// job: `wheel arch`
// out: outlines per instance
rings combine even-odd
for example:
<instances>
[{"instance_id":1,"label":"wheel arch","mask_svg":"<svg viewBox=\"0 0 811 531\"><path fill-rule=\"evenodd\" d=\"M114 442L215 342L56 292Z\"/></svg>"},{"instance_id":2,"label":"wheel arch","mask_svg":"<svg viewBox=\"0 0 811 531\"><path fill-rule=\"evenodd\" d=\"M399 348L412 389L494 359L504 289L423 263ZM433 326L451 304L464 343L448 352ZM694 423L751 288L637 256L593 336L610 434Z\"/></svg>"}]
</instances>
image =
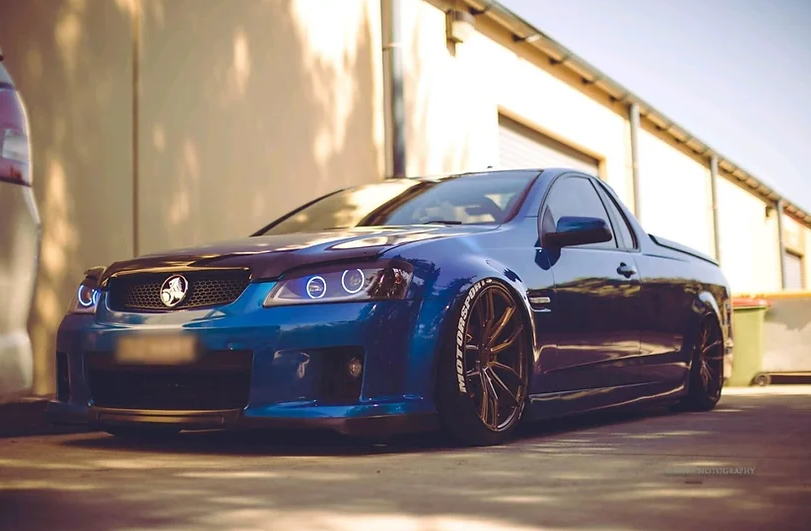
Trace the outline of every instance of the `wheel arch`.
<instances>
[{"instance_id":1,"label":"wheel arch","mask_svg":"<svg viewBox=\"0 0 811 531\"><path fill-rule=\"evenodd\" d=\"M689 329L685 335L683 343L682 350L687 359L688 369L692 366L692 349L694 342L702 324L706 319L710 319L718 329L723 338L724 333L722 323L721 311L715 298L710 292L705 290L698 293L692 306L692 317L690 321Z\"/></svg>"},{"instance_id":2,"label":"wheel arch","mask_svg":"<svg viewBox=\"0 0 811 531\"><path fill-rule=\"evenodd\" d=\"M532 310L527 295L527 289L519 275L510 268L494 260L482 258L469 261L471 268L467 270L464 283L461 283L447 305L438 330L438 336L434 348L430 371L430 381L431 389L436 389L439 363L444 350L447 346L446 342L457 323L455 318L459 313L467 293L479 282L490 279L501 284L512 295L516 302L526 325L527 339L531 348L531 357L528 357L531 379L531 368L533 360L537 358L537 332L532 314Z\"/></svg>"}]
</instances>

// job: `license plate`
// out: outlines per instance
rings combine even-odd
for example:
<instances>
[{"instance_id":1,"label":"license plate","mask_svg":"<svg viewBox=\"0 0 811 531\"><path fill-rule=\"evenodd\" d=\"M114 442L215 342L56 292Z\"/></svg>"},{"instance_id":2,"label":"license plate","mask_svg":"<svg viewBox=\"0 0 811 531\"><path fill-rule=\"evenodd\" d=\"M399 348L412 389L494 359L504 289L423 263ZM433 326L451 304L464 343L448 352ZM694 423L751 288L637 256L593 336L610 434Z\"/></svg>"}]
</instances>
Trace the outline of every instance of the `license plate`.
<instances>
[{"instance_id":1,"label":"license plate","mask_svg":"<svg viewBox=\"0 0 811 531\"><path fill-rule=\"evenodd\" d=\"M194 336L186 334L174 334L172 335L135 335L121 337L118 341L116 349L116 359L118 363L132 365L183 365L192 363L197 359L198 353L197 343Z\"/></svg>"}]
</instances>

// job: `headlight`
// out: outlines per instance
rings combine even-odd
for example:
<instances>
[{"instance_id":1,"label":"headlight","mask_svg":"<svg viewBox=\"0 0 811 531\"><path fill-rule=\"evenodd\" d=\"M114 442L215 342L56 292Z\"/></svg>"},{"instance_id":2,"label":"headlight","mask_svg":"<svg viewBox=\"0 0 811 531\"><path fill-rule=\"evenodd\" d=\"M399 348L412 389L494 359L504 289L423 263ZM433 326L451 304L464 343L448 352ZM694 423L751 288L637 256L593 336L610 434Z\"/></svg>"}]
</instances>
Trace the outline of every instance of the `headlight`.
<instances>
[{"instance_id":1,"label":"headlight","mask_svg":"<svg viewBox=\"0 0 811 531\"><path fill-rule=\"evenodd\" d=\"M95 280L87 278L78 287L75 293L72 301L68 309L68 313L91 314L95 314L100 296L100 290L97 289Z\"/></svg>"},{"instance_id":2,"label":"headlight","mask_svg":"<svg viewBox=\"0 0 811 531\"><path fill-rule=\"evenodd\" d=\"M411 267L405 263L391 263L386 265L373 267L365 266L337 266L324 268L307 274L295 274L280 281L267 296L264 302L265 307L279 305L319 302L332 302L366 300L396 300L405 298L412 276Z\"/></svg>"}]
</instances>

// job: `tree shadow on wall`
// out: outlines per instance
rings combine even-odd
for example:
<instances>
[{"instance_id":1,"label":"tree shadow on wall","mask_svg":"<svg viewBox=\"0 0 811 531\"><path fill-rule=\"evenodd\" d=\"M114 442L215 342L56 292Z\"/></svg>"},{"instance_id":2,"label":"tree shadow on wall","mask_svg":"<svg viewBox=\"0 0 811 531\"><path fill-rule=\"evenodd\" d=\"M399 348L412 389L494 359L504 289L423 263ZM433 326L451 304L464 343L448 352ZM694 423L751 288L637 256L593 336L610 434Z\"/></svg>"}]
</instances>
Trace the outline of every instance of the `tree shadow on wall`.
<instances>
[{"instance_id":1,"label":"tree shadow on wall","mask_svg":"<svg viewBox=\"0 0 811 531\"><path fill-rule=\"evenodd\" d=\"M53 357L55 333L71 295L87 267L129 255L132 249L131 230L131 58L130 17L124 2L74 2L47 0L0 0L0 40L6 56L4 64L11 73L27 107L31 130L34 188L43 224L42 242L36 292L29 321L35 360L35 392L42 394L53 391Z\"/></svg>"},{"instance_id":2,"label":"tree shadow on wall","mask_svg":"<svg viewBox=\"0 0 811 531\"><path fill-rule=\"evenodd\" d=\"M37 290L29 325L35 352L35 386L40 395L53 391L53 355L56 329L85 268L126 258L132 255L136 228L140 253L247 235L299 204L340 187L375 181L382 175L382 94L379 89L379 29L374 2L328 3L238 0L142 0L139 71L137 214L133 216L133 42L130 0L81 2L49 0L0 0L0 39L7 57L5 61L26 101L32 126L34 185L43 219L43 240Z\"/></svg>"},{"instance_id":3,"label":"tree shadow on wall","mask_svg":"<svg viewBox=\"0 0 811 531\"><path fill-rule=\"evenodd\" d=\"M199 0L150 0L143 13L142 88L140 135L140 249L147 251L247 235L292 208L338 188L378 180L383 170L378 121L382 103L374 92L380 68L375 61L376 16L366 2L338 3L274 2Z\"/></svg>"}]
</instances>

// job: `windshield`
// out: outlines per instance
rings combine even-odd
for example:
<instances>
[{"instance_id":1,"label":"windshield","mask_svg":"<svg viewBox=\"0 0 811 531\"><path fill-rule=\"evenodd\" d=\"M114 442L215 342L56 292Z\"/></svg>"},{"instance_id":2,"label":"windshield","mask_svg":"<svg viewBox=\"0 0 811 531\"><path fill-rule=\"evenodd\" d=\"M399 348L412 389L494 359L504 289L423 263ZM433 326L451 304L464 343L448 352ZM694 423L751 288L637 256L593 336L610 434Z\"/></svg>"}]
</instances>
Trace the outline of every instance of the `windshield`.
<instances>
[{"instance_id":1,"label":"windshield","mask_svg":"<svg viewBox=\"0 0 811 531\"><path fill-rule=\"evenodd\" d=\"M500 224L507 220L518 205L526 190L537 175L538 171L514 171L510 172L494 172L445 178L437 180L401 179L346 189L323 197L284 216L255 234L260 235L283 234L299 232L313 232L362 226L405 225L437 223L454 225L487 223Z\"/></svg>"}]
</instances>

